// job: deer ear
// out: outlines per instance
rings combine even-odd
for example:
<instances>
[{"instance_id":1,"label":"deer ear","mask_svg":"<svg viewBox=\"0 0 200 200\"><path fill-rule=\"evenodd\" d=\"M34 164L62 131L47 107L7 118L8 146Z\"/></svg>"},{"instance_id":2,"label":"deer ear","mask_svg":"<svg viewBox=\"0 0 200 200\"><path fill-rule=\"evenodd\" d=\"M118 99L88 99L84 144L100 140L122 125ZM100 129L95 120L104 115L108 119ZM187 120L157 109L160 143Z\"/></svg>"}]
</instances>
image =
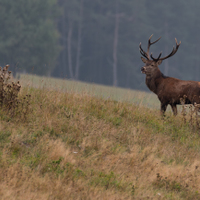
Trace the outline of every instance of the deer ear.
<instances>
[{"instance_id":1,"label":"deer ear","mask_svg":"<svg viewBox=\"0 0 200 200\"><path fill-rule=\"evenodd\" d=\"M158 60L157 63L159 66L162 62L162 60Z\"/></svg>"},{"instance_id":2,"label":"deer ear","mask_svg":"<svg viewBox=\"0 0 200 200\"><path fill-rule=\"evenodd\" d=\"M146 65L147 60L145 58L141 57L141 59Z\"/></svg>"}]
</instances>

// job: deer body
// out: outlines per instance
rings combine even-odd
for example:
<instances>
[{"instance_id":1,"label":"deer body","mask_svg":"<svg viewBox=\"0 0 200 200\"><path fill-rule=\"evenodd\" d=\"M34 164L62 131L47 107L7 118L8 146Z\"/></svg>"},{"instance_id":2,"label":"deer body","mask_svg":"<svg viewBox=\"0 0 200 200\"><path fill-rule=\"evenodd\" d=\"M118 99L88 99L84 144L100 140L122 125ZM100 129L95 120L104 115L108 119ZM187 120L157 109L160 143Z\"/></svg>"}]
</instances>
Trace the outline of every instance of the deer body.
<instances>
[{"instance_id":1,"label":"deer body","mask_svg":"<svg viewBox=\"0 0 200 200\"><path fill-rule=\"evenodd\" d=\"M141 43L140 46L140 52L145 58L141 57L142 60L145 64L145 66L141 68L141 72L145 74L146 74L146 84L149 89L157 95L161 103L161 113L164 114L168 105L171 105L174 115L178 114L177 113L177 109L176 105L181 104L181 99L184 99L184 103L187 104L192 104L196 103L199 104L200 102L200 82L194 81L189 81L181 80L176 78L170 77L163 75L158 67L162 62L162 60L163 60L172 56L175 54L179 47L180 43L178 44L176 38L176 50L174 47L171 53L167 56L163 58L159 58L161 57L161 52L160 55L156 59L151 55L153 54L149 55L149 47L160 39L160 38L154 42L151 43L150 39L151 39L152 35L149 39L147 52L145 52L141 47ZM152 60L151 61L150 57L151 56Z\"/></svg>"}]
</instances>

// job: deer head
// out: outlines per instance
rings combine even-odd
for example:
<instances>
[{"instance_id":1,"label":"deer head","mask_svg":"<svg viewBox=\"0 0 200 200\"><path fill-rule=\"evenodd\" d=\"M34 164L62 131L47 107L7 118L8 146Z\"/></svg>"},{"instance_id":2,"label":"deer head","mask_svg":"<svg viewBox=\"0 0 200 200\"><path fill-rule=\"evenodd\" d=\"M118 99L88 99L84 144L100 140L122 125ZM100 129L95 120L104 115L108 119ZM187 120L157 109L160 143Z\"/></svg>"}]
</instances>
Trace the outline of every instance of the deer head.
<instances>
[{"instance_id":1,"label":"deer head","mask_svg":"<svg viewBox=\"0 0 200 200\"><path fill-rule=\"evenodd\" d=\"M152 54L152 52L150 56L149 53L150 46L160 40L161 37L156 40L157 41L151 42L151 39L153 35L151 35L148 41L148 43L147 52L144 51L141 46L141 44L140 42L139 48L140 52L143 57L141 57L142 60L145 64L145 66L141 68L141 72L147 75L147 77L155 74L155 72L159 70L158 65L159 65L163 62L162 61L174 55L177 51L181 43L181 41L178 45L177 40L175 37L176 47L174 47L169 55L161 58L162 52L161 52L157 58L154 58Z\"/></svg>"}]
</instances>

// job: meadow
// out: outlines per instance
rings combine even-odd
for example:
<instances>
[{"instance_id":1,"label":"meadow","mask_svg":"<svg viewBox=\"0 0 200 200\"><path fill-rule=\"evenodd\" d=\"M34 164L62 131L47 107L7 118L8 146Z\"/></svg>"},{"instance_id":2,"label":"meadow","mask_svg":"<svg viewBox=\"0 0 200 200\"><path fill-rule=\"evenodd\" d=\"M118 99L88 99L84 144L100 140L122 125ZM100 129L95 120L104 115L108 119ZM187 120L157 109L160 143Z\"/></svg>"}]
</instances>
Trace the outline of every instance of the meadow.
<instances>
[{"instance_id":1,"label":"meadow","mask_svg":"<svg viewBox=\"0 0 200 200\"><path fill-rule=\"evenodd\" d=\"M90 96L98 97L108 100L106 99L114 100L122 102L128 102L133 103L138 105L144 105L148 107L158 109L160 108L158 99L157 98L153 93L150 93L128 89L121 88L117 87L112 87L101 85L95 84L76 81L60 79L52 78L50 78L39 76L25 74L21 74L17 76L20 77L20 81L23 85L27 85L31 87L38 88L42 89L43 88L53 89L58 91L83 94L82 93L86 94Z\"/></svg>"},{"instance_id":2,"label":"meadow","mask_svg":"<svg viewBox=\"0 0 200 200\"><path fill-rule=\"evenodd\" d=\"M76 82L34 76L20 75L20 82L22 86L19 96L22 100L26 95L30 96L29 103L13 116L4 110L0 110L0 199L21 199L45 199L49 200L58 199L81 199L110 199L189 199L193 200L200 199L200 139L198 123L196 119L181 113L175 118L169 110L163 119L159 114L159 103L155 95L149 93Z\"/></svg>"}]
</instances>

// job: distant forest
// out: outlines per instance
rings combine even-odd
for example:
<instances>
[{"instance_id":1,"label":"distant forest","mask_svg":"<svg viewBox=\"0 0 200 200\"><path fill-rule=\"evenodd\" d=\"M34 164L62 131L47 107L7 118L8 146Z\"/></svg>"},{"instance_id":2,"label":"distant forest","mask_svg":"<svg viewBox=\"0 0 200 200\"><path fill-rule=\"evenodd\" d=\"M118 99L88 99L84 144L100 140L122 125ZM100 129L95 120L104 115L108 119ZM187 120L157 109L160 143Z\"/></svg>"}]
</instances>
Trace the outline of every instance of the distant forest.
<instances>
[{"instance_id":1,"label":"distant forest","mask_svg":"<svg viewBox=\"0 0 200 200\"><path fill-rule=\"evenodd\" d=\"M164 61L160 68L165 75L187 80L200 80L200 49L200 1L196 0L172 0L164 1L156 0L152 1L146 0L44 0L20 0L16 1L8 0L0 0L0 64L3 65L9 63L13 72L21 72L70 79L142 90L147 90L145 83L145 76L141 74L140 69L143 65L139 51L139 44L141 41L143 49L146 49L149 36L154 34L152 40L162 37L160 41L151 47L151 50L156 57L162 50L163 56L169 54L175 44L175 38L182 43L175 56Z\"/></svg>"}]
</instances>

